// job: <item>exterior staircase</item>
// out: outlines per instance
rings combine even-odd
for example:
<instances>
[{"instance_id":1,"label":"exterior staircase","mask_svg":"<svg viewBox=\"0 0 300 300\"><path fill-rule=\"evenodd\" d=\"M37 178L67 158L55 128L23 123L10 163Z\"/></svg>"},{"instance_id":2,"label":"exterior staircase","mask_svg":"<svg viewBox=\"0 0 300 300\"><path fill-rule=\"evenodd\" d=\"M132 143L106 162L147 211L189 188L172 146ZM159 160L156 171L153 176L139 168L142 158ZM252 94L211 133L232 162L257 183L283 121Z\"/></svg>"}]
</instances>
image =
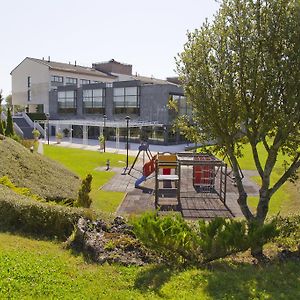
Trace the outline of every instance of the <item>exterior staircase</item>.
<instances>
[{"instance_id":1,"label":"exterior staircase","mask_svg":"<svg viewBox=\"0 0 300 300\"><path fill-rule=\"evenodd\" d=\"M32 132L34 129L33 125L28 122L23 116L13 116L13 121L21 130L23 134L23 138L26 139L33 139L33 135Z\"/></svg>"}]
</instances>

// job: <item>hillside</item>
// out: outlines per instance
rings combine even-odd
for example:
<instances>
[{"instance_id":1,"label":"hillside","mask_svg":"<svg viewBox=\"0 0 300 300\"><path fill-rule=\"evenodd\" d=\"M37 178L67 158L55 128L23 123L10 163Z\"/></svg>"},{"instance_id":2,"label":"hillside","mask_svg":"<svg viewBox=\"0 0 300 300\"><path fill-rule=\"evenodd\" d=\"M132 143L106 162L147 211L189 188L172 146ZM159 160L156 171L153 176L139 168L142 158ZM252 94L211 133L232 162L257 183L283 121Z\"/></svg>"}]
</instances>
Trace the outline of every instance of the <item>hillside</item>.
<instances>
[{"instance_id":1,"label":"hillside","mask_svg":"<svg viewBox=\"0 0 300 300\"><path fill-rule=\"evenodd\" d=\"M17 142L9 138L5 138L1 136L0 143L0 177L4 176L8 176L11 181L18 187L27 187L35 194L37 194L48 200L63 199L73 199L77 198L77 193L80 185L80 181L79 177L58 163L47 158L37 153L32 153L26 148Z\"/></svg>"}]
</instances>

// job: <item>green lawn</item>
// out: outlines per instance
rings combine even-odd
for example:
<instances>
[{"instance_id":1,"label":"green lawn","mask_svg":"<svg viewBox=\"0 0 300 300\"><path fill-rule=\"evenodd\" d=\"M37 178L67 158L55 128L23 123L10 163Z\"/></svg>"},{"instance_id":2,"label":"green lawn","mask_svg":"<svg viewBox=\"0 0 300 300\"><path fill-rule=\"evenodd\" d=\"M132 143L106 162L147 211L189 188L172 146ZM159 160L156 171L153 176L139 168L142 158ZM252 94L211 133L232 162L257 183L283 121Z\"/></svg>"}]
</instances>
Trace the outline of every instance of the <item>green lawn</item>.
<instances>
[{"instance_id":1,"label":"green lawn","mask_svg":"<svg viewBox=\"0 0 300 300\"><path fill-rule=\"evenodd\" d=\"M231 261L224 261L215 263L209 268L175 271L163 266L131 267L123 267L115 265L107 265L99 266L85 262L81 256L73 256L60 245L53 242L40 241L4 233L0 233L0 299L7 299L156 299L300 299L300 293L299 283L300 277L300 261L277 264L273 262L265 266L257 266L246 263L239 263Z\"/></svg>"},{"instance_id":2,"label":"green lawn","mask_svg":"<svg viewBox=\"0 0 300 300\"><path fill-rule=\"evenodd\" d=\"M86 177L89 172L93 177L92 186L92 190L90 194L93 200L92 207L105 212L114 212L124 197L124 193L102 191L100 188L114 176L114 172L110 171L104 171L107 159L110 159L110 167L125 167L126 157L125 155L114 154L110 153L101 153L97 151L90 151L86 150L45 145L44 148L44 154L48 157L59 162L82 178ZM130 157L129 162L130 164L134 158Z\"/></svg>"},{"instance_id":3,"label":"green lawn","mask_svg":"<svg viewBox=\"0 0 300 300\"><path fill-rule=\"evenodd\" d=\"M290 182L286 182L273 196L270 202L270 207L269 214L274 215L279 212L284 215L293 212L299 212L300 210L299 191L297 195L297 186ZM249 143L243 147L243 157L239 159L240 166L244 170L256 170L255 164L252 155L252 151ZM273 184L280 178L283 173L284 169L283 163L286 159L288 162L288 157L286 157L280 153L277 158L277 160L271 178L271 184ZM265 149L262 144L259 144L258 147L259 154L263 165L265 164L267 153ZM249 197L248 200L250 206L254 209L256 208L258 201L258 197ZM261 184L261 180L259 176L255 177L250 178L259 185ZM300 181L298 179L298 186Z\"/></svg>"}]
</instances>

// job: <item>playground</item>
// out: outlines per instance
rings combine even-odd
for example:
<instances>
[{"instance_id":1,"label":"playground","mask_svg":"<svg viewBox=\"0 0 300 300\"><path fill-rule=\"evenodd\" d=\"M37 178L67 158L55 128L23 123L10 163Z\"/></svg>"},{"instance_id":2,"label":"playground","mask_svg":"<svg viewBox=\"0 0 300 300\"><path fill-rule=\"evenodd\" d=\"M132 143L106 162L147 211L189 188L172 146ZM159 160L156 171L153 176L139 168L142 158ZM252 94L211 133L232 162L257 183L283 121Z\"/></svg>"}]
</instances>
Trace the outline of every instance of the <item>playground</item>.
<instances>
[{"instance_id":1,"label":"playground","mask_svg":"<svg viewBox=\"0 0 300 300\"><path fill-rule=\"evenodd\" d=\"M125 214L129 215L157 209L161 215L171 212L180 213L185 219L211 219L217 217L225 217L229 218L242 216L236 200L238 195L234 182L229 176L230 170L224 162L211 155L200 153L151 153L148 144L145 143L140 146L137 154L132 164L125 175L121 172L116 170L116 175L107 183L102 188L102 190L109 191L117 191L127 193L117 210L117 214ZM245 178L246 182L245 186L248 193L253 195L257 193L257 188L251 181Z\"/></svg>"}]
</instances>

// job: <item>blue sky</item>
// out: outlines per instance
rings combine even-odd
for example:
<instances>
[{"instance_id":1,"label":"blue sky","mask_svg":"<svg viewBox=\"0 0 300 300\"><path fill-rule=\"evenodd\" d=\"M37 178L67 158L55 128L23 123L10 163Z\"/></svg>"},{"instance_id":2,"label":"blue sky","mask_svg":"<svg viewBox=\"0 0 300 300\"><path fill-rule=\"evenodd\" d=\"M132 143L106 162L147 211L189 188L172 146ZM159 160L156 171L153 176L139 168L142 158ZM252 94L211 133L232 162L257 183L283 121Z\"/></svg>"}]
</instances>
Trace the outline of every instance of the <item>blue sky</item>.
<instances>
[{"instance_id":1,"label":"blue sky","mask_svg":"<svg viewBox=\"0 0 300 300\"><path fill-rule=\"evenodd\" d=\"M220 5L214 0L155 0L147 1L129 0L125 1L119 0L110 1L92 0L11 0L0 2L1 17L0 36L2 40L0 62L0 88L6 97L11 91L11 70L19 64L26 56L40 58L50 56L52 61L72 62L76 60L77 64L89 66L94 62L105 61L113 59L133 65L133 72L142 75L162 78L175 75L175 56L182 51L186 39L186 32L199 28L206 18L210 20Z\"/></svg>"}]
</instances>

